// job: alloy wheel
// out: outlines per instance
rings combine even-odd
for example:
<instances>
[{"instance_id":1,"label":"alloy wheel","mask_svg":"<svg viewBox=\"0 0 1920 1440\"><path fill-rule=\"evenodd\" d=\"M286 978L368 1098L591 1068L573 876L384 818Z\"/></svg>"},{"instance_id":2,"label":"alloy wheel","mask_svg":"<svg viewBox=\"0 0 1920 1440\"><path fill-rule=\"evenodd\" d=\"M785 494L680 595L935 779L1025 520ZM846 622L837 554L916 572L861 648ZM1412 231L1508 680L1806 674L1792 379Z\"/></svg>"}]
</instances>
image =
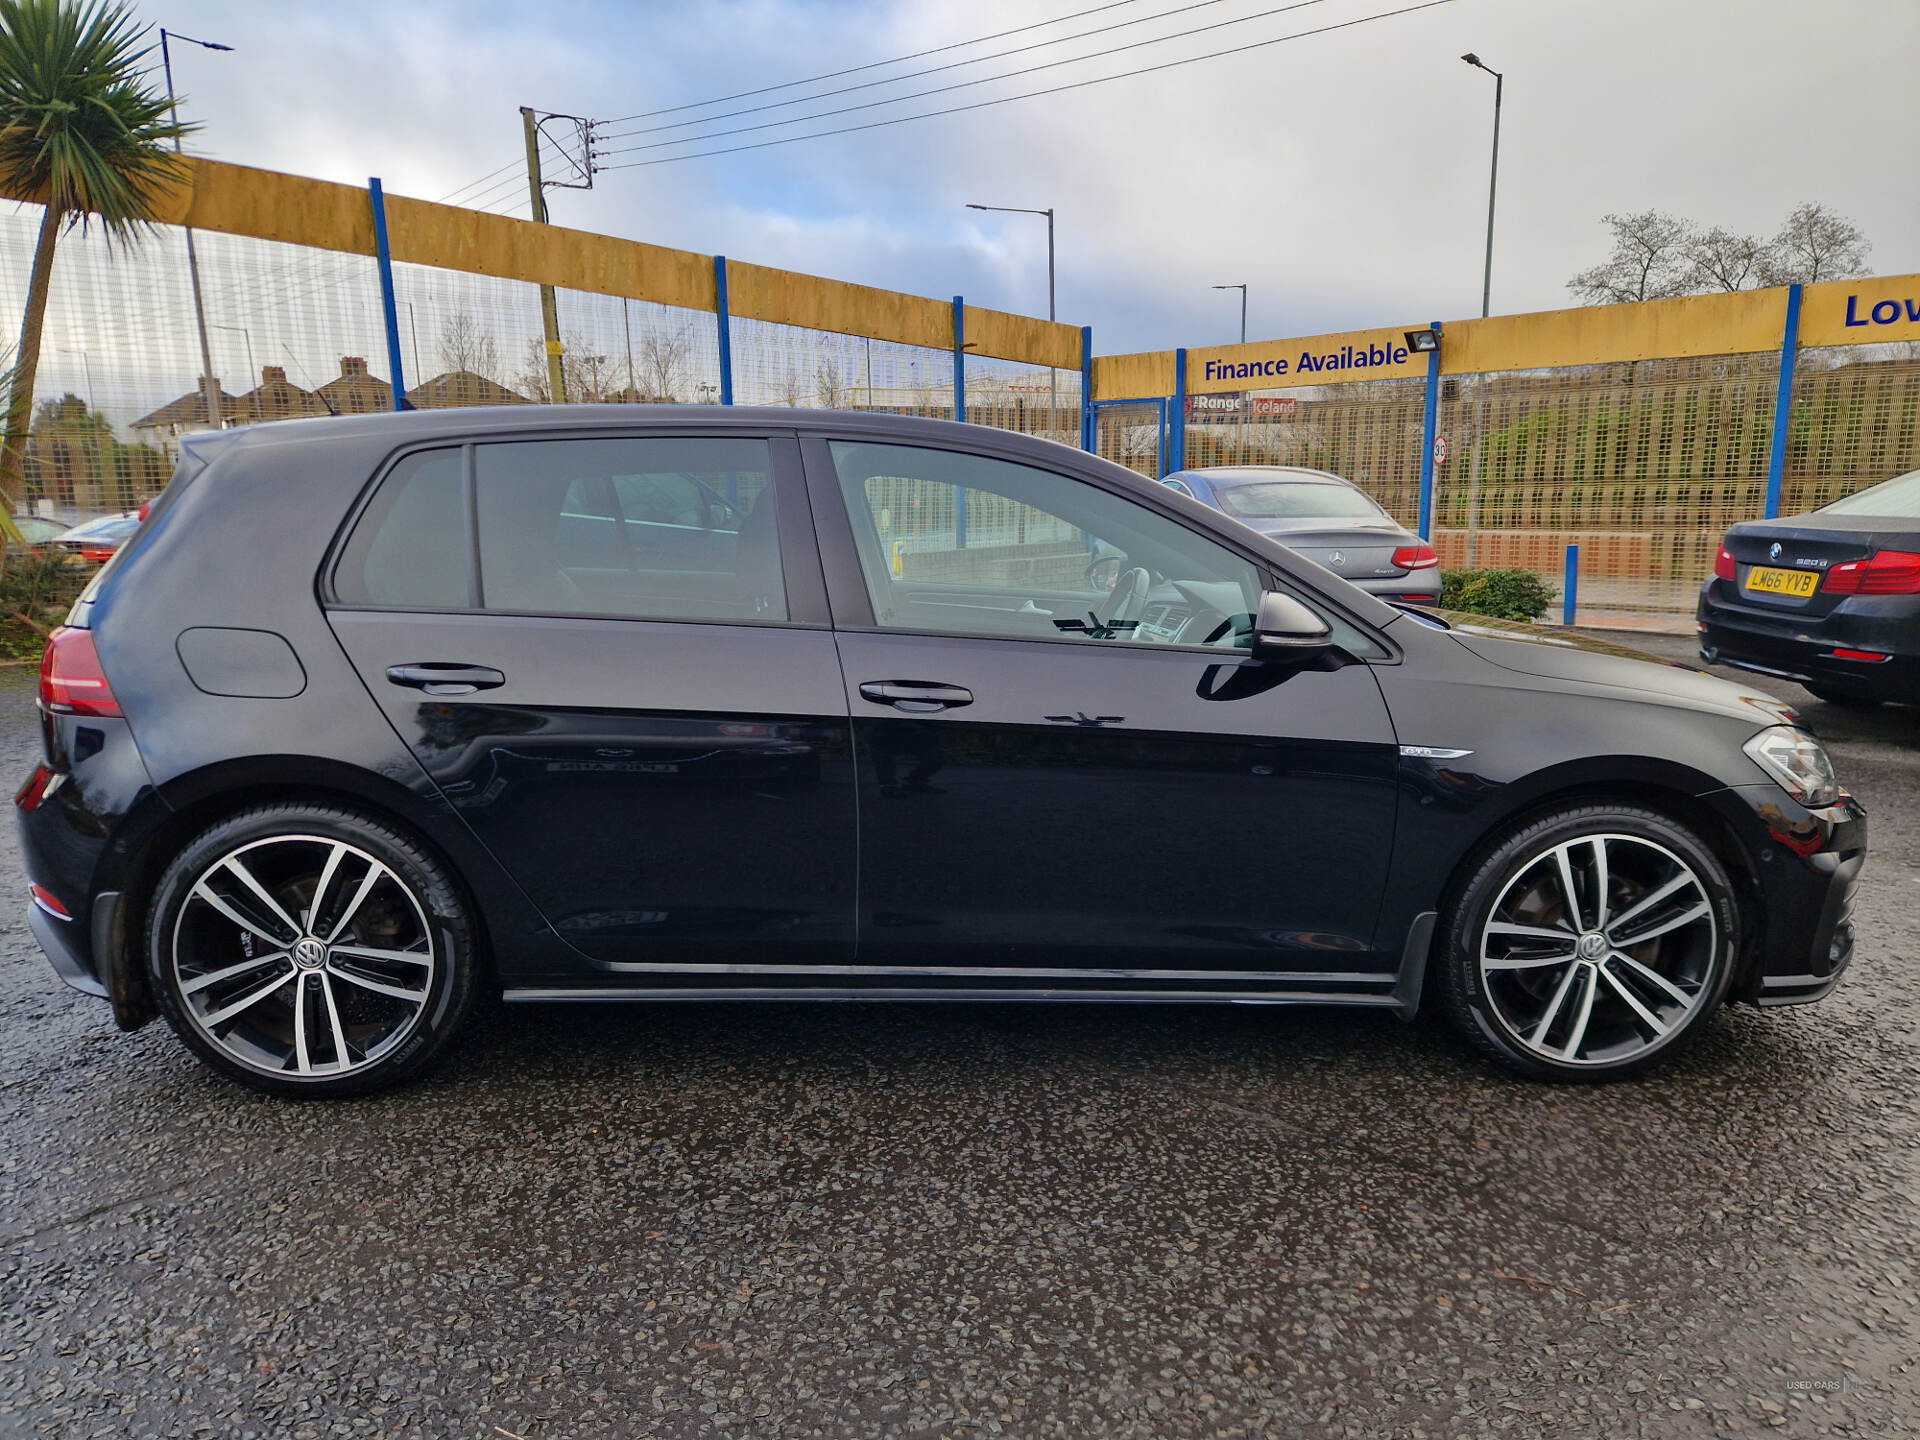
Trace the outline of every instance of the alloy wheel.
<instances>
[{"instance_id":1,"label":"alloy wheel","mask_svg":"<svg viewBox=\"0 0 1920 1440\"><path fill-rule=\"evenodd\" d=\"M1527 1051L1558 1066L1608 1066L1630 1061L1667 1043L1710 997L1720 941L1719 926L1707 886L1695 869L1669 848L1639 836L1607 832L1565 840L1539 852L1516 871L1496 899L1481 934L1478 965L1495 1020Z\"/></svg>"},{"instance_id":2,"label":"alloy wheel","mask_svg":"<svg viewBox=\"0 0 1920 1440\"><path fill-rule=\"evenodd\" d=\"M400 875L365 849L331 837L297 834L259 839L229 851L199 873L177 914L171 935L171 978L192 1025L230 1058L255 1071L292 1080L339 1077L374 1065L414 1033L434 993L439 958L424 905Z\"/></svg>"}]
</instances>

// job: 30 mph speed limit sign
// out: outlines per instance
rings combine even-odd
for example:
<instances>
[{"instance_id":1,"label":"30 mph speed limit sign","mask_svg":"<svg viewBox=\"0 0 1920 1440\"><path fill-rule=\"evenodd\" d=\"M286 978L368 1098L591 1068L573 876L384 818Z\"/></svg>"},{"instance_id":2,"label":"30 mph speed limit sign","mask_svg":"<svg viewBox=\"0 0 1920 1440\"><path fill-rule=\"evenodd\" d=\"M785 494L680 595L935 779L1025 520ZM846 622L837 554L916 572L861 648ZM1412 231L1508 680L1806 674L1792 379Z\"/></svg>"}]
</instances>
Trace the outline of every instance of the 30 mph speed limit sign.
<instances>
[{"instance_id":1,"label":"30 mph speed limit sign","mask_svg":"<svg viewBox=\"0 0 1920 1440\"><path fill-rule=\"evenodd\" d=\"M1448 455L1448 443L1446 435L1437 435L1433 442L1433 462L1436 466L1444 464Z\"/></svg>"}]
</instances>

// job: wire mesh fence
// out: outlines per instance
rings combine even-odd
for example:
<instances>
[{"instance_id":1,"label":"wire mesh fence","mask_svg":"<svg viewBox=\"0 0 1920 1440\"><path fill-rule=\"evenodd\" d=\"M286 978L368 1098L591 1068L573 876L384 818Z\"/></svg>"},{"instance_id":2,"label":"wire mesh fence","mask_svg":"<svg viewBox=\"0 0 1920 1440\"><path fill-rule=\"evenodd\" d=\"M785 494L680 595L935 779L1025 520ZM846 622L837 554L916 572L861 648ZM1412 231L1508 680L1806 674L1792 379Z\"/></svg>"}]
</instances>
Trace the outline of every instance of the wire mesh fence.
<instances>
[{"instance_id":1,"label":"wire mesh fence","mask_svg":"<svg viewBox=\"0 0 1920 1440\"><path fill-rule=\"evenodd\" d=\"M1790 415L1781 514L1807 511L1920 465L1920 345L1804 349L1798 357Z\"/></svg>"},{"instance_id":2,"label":"wire mesh fence","mask_svg":"<svg viewBox=\"0 0 1920 1440\"><path fill-rule=\"evenodd\" d=\"M1761 354L1643 362L1448 378L1442 386L1439 429L1448 453L1436 479L1434 541L1446 567L1530 570L1558 581L1568 543L1580 545L1582 613L1590 623L1666 627L1692 613L1699 583L1710 572L1718 543L1729 524L1761 514L1778 377L1778 356Z\"/></svg>"},{"instance_id":3,"label":"wire mesh fence","mask_svg":"<svg viewBox=\"0 0 1920 1440\"><path fill-rule=\"evenodd\" d=\"M954 402L952 352L796 326L734 317L729 323L735 404L850 410L951 419Z\"/></svg>"}]
</instances>

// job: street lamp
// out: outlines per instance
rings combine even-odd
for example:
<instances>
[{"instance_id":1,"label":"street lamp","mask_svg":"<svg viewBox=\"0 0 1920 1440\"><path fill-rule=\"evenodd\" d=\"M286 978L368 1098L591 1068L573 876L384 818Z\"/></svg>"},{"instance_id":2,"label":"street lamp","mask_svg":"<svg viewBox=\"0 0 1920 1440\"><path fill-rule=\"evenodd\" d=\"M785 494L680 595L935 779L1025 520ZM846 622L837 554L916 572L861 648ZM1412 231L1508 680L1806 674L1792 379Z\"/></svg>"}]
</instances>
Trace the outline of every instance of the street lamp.
<instances>
[{"instance_id":1,"label":"street lamp","mask_svg":"<svg viewBox=\"0 0 1920 1440\"><path fill-rule=\"evenodd\" d=\"M1239 284L1215 285L1210 288L1217 290L1238 290L1241 294L1240 342L1243 346L1246 342L1247 296L1248 286L1243 283Z\"/></svg>"},{"instance_id":2,"label":"street lamp","mask_svg":"<svg viewBox=\"0 0 1920 1440\"><path fill-rule=\"evenodd\" d=\"M67 347L61 347L63 353L78 353L82 359L88 393L87 406L90 416L97 416L94 394L94 388L91 376L89 353L84 349L75 349Z\"/></svg>"},{"instance_id":3,"label":"street lamp","mask_svg":"<svg viewBox=\"0 0 1920 1440\"><path fill-rule=\"evenodd\" d=\"M968 202L966 208L982 211L1005 213L1019 213L1044 216L1047 223L1048 251L1048 291L1049 297L1048 318L1050 322L1056 319L1054 219L1054 208L1037 209L1033 208L992 206ZM1050 434L1058 428L1057 371L1049 366L1050 398Z\"/></svg>"},{"instance_id":4,"label":"street lamp","mask_svg":"<svg viewBox=\"0 0 1920 1440\"><path fill-rule=\"evenodd\" d=\"M211 323L210 328L218 328L241 333L245 339L246 349L248 357L248 373L254 379L250 389L253 396L253 415L256 423L262 419L260 407L259 390L261 382L260 372L255 368L249 328L242 326Z\"/></svg>"},{"instance_id":5,"label":"street lamp","mask_svg":"<svg viewBox=\"0 0 1920 1440\"><path fill-rule=\"evenodd\" d=\"M1489 204L1483 287L1483 302L1482 317L1486 318L1490 312L1490 291L1501 106L1503 87L1503 73L1491 69L1475 54L1470 52L1460 57L1463 61L1494 76L1496 83L1489 191Z\"/></svg>"},{"instance_id":6,"label":"street lamp","mask_svg":"<svg viewBox=\"0 0 1920 1440\"><path fill-rule=\"evenodd\" d=\"M208 421L211 428L221 429L219 386L213 374L210 347L193 233L190 227L183 227L189 263L192 293L203 365L202 388L206 400ZM231 51L233 47L187 36L161 28L160 33L164 72L171 117L177 126L177 100L174 90L170 59L169 40L180 40L214 51ZM174 137L174 148L177 154L182 150L181 138L177 133Z\"/></svg>"}]
</instances>

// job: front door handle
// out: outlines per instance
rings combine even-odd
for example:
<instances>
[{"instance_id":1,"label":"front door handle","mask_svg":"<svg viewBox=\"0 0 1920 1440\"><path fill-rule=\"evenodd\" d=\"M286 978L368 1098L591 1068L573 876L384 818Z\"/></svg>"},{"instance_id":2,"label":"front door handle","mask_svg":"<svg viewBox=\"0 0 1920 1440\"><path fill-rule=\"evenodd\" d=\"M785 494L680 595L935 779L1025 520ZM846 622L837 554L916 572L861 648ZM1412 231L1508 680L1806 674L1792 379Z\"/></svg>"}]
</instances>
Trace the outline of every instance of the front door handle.
<instances>
[{"instance_id":1,"label":"front door handle","mask_svg":"<svg viewBox=\"0 0 1920 1440\"><path fill-rule=\"evenodd\" d=\"M939 683L895 680L884 682L865 682L859 685L859 692L864 699L910 713L930 713L971 704L974 698L972 692L964 688Z\"/></svg>"},{"instance_id":2,"label":"front door handle","mask_svg":"<svg viewBox=\"0 0 1920 1440\"><path fill-rule=\"evenodd\" d=\"M496 669L453 662L421 662L387 667L386 676L391 683L421 690L429 696L450 697L471 694L478 690L499 687L505 683L505 674Z\"/></svg>"}]
</instances>

